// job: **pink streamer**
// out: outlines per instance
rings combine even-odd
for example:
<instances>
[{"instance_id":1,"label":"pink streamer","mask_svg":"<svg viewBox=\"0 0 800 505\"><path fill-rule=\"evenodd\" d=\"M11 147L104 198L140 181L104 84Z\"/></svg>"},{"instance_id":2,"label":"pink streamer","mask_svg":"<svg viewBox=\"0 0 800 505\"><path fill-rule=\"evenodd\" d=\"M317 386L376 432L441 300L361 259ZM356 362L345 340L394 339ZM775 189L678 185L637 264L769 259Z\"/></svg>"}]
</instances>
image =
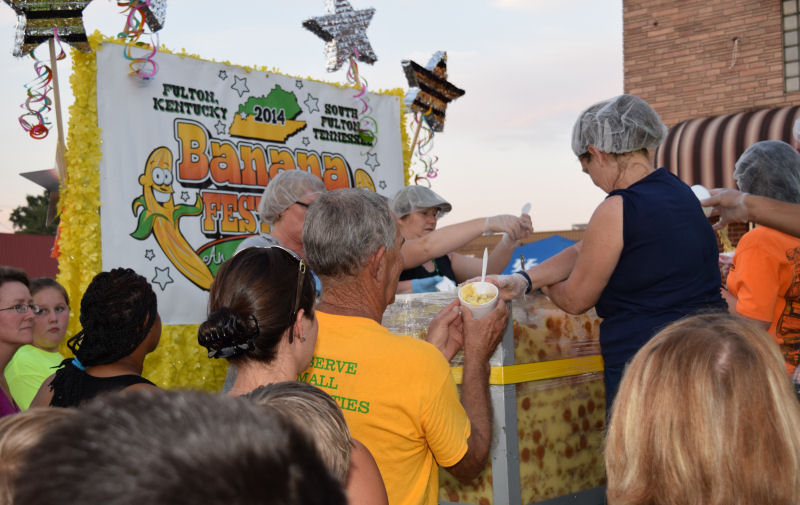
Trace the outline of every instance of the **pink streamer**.
<instances>
[{"instance_id":1,"label":"pink streamer","mask_svg":"<svg viewBox=\"0 0 800 505\"><path fill-rule=\"evenodd\" d=\"M17 118L22 128L34 139L44 139L49 134L48 122L44 115L51 110L52 101L48 95L52 88L51 84L53 74L51 68L43 61L36 58L35 50L30 53L34 61L35 79L24 86L27 90L27 99L20 107L28 111ZM56 60L63 60L66 56L57 31L58 27L54 26L54 38L60 50Z\"/></svg>"},{"instance_id":2,"label":"pink streamer","mask_svg":"<svg viewBox=\"0 0 800 505\"><path fill-rule=\"evenodd\" d=\"M438 160L438 156L431 156L430 153L433 148L433 138L434 134L430 127L423 121L424 114L414 113L414 123L420 127L424 132L424 136L419 138L414 148L419 161L423 164L423 168L415 177L415 185L420 183L417 181L423 180L430 186L430 179L438 177L438 168L434 167Z\"/></svg>"},{"instance_id":3,"label":"pink streamer","mask_svg":"<svg viewBox=\"0 0 800 505\"><path fill-rule=\"evenodd\" d=\"M128 12L124 29L118 34L118 38L127 40L123 52L124 57L131 62L129 66L132 74L143 79L149 79L155 76L158 70L158 66L154 58L158 50L158 34L147 32L150 37L150 43L140 42L140 37L144 34L145 16L143 11L145 7L150 7L150 0L117 0L117 6L126 8L123 12ZM139 57L133 57L131 49L134 47L150 50L149 54Z\"/></svg>"}]
</instances>

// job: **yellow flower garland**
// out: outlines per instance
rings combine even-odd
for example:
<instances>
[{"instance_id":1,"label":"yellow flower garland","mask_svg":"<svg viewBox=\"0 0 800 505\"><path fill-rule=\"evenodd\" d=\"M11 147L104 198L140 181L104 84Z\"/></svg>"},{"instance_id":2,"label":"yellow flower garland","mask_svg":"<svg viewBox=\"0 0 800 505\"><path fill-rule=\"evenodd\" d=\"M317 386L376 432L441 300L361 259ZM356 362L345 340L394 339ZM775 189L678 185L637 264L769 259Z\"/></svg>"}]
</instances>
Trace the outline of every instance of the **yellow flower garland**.
<instances>
[{"instance_id":1,"label":"yellow flower garland","mask_svg":"<svg viewBox=\"0 0 800 505\"><path fill-rule=\"evenodd\" d=\"M101 132L97 125L96 50L103 43L117 43L115 39L105 37L96 32L88 38L93 51L85 53L72 49L73 69L70 80L75 100L70 109L69 132L67 138L67 180L62 182L60 204L61 222L58 242L59 258L59 272L57 279L66 289L71 299L78 301L93 277L102 270L100 217L99 175ZM187 388L220 391L227 369L227 362L208 359L205 350L196 343L197 325L168 325L163 327L161 340L158 347L146 360L143 374L159 386L166 388ZM408 183L411 153L405 121L405 108L401 99L401 130L403 149L404 178ZM79 317L80 303L74 302L67 335L75 334L80 330ZM254 70L277 73L274 69L263 67L240 67L249 72ZM378 93L403 97L402 88ZM198 55L190 55L182 51L179 56L200 59ZM61 352L67 355L71 352L62 344ZM158 51L170 53L166 48L161 47ZM328 82L341 87L353 87Z\"/></svg>"}]
</instances>

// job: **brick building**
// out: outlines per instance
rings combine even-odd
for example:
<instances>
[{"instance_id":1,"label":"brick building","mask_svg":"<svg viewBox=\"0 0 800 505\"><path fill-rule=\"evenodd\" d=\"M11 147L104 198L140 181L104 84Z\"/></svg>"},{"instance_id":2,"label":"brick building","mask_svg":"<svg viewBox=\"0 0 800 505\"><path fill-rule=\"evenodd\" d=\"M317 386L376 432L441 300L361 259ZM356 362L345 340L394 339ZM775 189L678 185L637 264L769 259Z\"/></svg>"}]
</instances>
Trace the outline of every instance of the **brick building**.
<instances>
[{"instance_id":1,"label":"brick building","mask_svg":"<svg viewBox=\"0 0 800 505\"><path fill-rule=\"evenodd\" d=\"M624 91L642 97L654 107L670 129L668 137L656 155L656 165L667 167L688 184L702 184L708 187L736 187L732 175L735 161L748 146L760 140L783 140L794 145L791 127L800 116L800 0L623 0ZM735 244L747 227L731 228L731 238Z\"/></svg>"},{"instance_id":2,"label":"brick building","mask_svg":"<svg viewBox=\"0 0 800 505\"><path fill-rule=\"evenodd\" d=\"M658 111L667 125L672 126L688 119L737 113L743 111L800 104L800 72L798 68L797 1L758 0L623 0L624 50L624 89L645 99ZM785 22L782 10L787 12Z\"/></svg>"}]
</instances>

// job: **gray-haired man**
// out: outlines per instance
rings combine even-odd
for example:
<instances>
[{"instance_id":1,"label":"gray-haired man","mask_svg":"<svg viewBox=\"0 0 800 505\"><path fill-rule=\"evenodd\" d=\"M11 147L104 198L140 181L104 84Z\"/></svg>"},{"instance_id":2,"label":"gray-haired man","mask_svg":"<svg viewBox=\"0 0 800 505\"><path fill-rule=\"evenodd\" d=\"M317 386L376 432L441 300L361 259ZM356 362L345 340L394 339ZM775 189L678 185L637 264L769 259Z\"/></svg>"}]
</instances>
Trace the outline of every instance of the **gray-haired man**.
<instances>
[{"instance_id":1,"label":"gray-haired man","mask_svg":"<svg viewBox=\"0 0 800 505\"><path fill-rule=\"evenodd\" d=\"M481 471L487 460L491 438L491 414L488 395L489 358L501 338L509 314L503 304L478 322L466 311L460 315L456 301L439 313L431 323L426 342L393 334L380 325L383 312L393 300L403 263L400 249L403 241L384 197L361 189L345 189L321 194L309 210L303 230L303 240L307 257L323 284L322 296L316 312L319 323L319 332L312 367L300 377L325 389L341 406L353 435L370 449L381 471L391 504L436 504L438 495L438 465L445 467L461 480L470 480ZM464 345L464 367L461 402L447 361Z\"/></svg>"}]
</instances>

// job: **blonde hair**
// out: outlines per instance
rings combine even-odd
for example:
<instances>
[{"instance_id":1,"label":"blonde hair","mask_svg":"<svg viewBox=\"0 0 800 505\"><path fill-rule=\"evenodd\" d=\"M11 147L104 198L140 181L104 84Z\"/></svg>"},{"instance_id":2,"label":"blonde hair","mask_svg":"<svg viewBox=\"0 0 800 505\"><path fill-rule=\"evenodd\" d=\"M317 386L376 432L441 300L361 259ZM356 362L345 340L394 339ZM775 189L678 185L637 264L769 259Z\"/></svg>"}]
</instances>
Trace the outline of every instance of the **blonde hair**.
<instances>
[{"instance_id":1,"label":"blonde hair","mask_svg":"<svg viewBox=\"0 0 800 505\"><path fill-rule=\"evenodd\" d=\"M625 374L613 407L605 451L608 502L613 505L655 504L676 505L743 505L747 504L794 505L800 501L800 409L778 349L767 333L748 322L723 313L692 316L672 324L660 332L637 353Z\"/></svg>"},{"instance_id":2,"label":"blonde hair","mask_svg":"<svg viewBox=\"0 0 800 505\"><path fill-rule=\"evenodd\" d=\"M309 384L296 381L285 381L261 386L245 396L259 405L270 407L290 423L300 428L312 441L325 465L341 483L345 483L349 469L352 441L349 429L339 406L327 393Z\"/></svg>"},{"instance_id":3,"label":"blonde hair","mask_svg":"<svg viewBox=\"0 0 800 505\"><path fill-rule=\"evenodd\" d=\"M38 407L19 413L0 418L0 503L11 505L13 501L14 482L19 472L20 468L29 449L36 444L51 427L72 415L74 411L70 409Z\"/></svg>"}]
</instances>

